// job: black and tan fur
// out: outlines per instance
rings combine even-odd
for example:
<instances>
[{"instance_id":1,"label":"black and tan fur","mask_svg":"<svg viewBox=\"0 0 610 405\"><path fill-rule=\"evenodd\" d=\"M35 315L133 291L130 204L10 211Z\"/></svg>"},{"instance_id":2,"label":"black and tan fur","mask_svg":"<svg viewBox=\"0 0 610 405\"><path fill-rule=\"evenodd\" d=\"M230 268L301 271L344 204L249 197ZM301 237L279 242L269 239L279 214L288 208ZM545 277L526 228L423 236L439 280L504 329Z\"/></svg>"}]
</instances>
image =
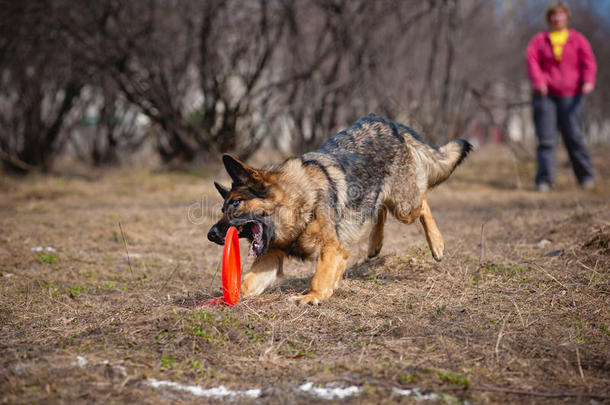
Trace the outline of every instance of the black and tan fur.
<instances>
[{"instance_id":1,"label":"black and tan fur","mask_svg":"<svg viewBox=\"0 0 610 405\"><path fill-rule=\"evenodd\" d=\"M318 259L309 294L292 297L299 303L318 304L332 295L342 277L348 257L348 246L373 224L369 239L368 256L375 257L382 247L384 223L388 212L404 224L410 224L419 219L423 226L428 244L434 258L440 262L443 255L444 243L426 200L427 190L443 182L463 160L472 148L467 141L457 139L439 148L429 145L408 127L371 114L357 121L353 125L329 139L319 148L302 156L290 158L280 164L258 169L253 169L229 155L222 156L225 166L233 181L231 190L215 183L224 200L222 218L209 230L208 239L222 245L228 227L235 224L241 236L251 239L256 258L249 273L245 275L242 284L242 297L261 294L282 272L284 257L311 258Z\"/></svg>"}]
</instances>

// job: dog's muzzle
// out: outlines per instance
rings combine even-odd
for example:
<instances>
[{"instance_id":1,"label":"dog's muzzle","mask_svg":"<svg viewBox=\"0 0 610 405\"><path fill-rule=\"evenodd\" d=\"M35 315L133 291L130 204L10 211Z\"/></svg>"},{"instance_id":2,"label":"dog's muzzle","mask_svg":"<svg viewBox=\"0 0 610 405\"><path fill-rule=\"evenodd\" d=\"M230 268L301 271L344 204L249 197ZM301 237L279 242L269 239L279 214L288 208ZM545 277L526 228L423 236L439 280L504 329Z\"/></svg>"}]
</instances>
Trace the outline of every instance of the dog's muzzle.
<instances>
[{"instance_id":1,"label":"dog's muzzle","mask_svg":"<svg viewBox=\"0 0 610 405\"><path fill-rule=\"evenodd\" d=\"M247 238L251 243L252 252L256 258L265 253L269 247L274 237L274 229L273 222L269 221L264 217L242 217L240 218L233 218L227 221L223 219L211 227L207 236L210 241L220 245L224 244L226 234L230 226L235 226L238 232L239 238Z\"/></svg>"},{"instance_id":2,"label":"dog's muzzle","mask_svg":"<svg viewBox=\"0 0 610 405\"><path fill-rule=\"evenodd\" d=\"M224 231L220 229L218 225L214 225L209 231L207 235L208 240L209 240L220 245L224 244L225 237L227 229L224 229Z\"/></svg>"}]
</instances>

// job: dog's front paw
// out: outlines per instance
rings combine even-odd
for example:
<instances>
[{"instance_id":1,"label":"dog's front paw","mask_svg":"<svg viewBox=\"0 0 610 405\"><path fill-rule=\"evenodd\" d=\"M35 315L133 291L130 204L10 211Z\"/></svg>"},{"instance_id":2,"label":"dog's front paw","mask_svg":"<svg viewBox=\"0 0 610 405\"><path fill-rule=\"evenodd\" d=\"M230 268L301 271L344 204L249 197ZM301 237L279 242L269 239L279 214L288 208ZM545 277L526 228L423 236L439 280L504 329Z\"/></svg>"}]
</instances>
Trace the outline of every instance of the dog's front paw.
<instances>
[{"instance_id":1,"label":"dog's front paw","mask_svg":"<svg viewBox=\"0 0 610 405\"><path fill-rule=\"evenodd\" d=\"M381 250L381 246L377 246L379 247L369 247L369 249L367 255L368 258L371 259L378 256Z\"/></svg>"},{"instance_id":2,"label":"dog's front paw","mask_svg":"<svg viewBox=\"0 0 610 405\"><path fill-rule=\"evenodd\" d=\"M321 298L316 295L309 293L310 294L293 296L289 299L293 302L298 305L320 305L321 301Z\"/></svg>"},{"instance_id":3,"label":"dog's front paw","mask_svg":"<svg viewBox=\"0 0 610 405\"><path fill-rule=\"evenodd\" d=\"M257 296L263 292L266 285L260 282L260 278L257 278L255 273L247 273L241 285L241 294L242 298Z\"/></svg>"}]
</instances>

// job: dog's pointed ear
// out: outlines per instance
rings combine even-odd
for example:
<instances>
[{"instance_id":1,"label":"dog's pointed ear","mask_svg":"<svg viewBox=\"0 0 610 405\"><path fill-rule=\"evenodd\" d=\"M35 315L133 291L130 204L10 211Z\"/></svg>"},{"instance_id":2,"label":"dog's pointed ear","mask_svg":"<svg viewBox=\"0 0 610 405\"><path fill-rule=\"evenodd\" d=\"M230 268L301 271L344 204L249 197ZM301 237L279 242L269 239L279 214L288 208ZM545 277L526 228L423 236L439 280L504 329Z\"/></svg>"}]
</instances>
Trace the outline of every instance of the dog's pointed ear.
<instances>
[{"instance_id":1,"label":"dog's pointed ear","mask_svg":"<svg viewBox=\"0 0 610 405\"><path fill-rule=\"evenodd\" d=\"M227 188L218 183L219 182L214 181L214 185L215 187L218 191L223 199L226 199L227 195L230 193L230 189Z\"/></svg>"},{"instance_id":2,"label":"dog's pointed ear","mask_svg":"<svg viewBox=\"0 0 610 405\"><path fill-rule=\"evenodd\" d=\"M258 182L262 181L262 177L258 171L248 166L234 157L228 154L223 154L223 161L225 168L232 179L235 183L240 184L248 184L252 182Z\"/></svg>"}]
</instances>

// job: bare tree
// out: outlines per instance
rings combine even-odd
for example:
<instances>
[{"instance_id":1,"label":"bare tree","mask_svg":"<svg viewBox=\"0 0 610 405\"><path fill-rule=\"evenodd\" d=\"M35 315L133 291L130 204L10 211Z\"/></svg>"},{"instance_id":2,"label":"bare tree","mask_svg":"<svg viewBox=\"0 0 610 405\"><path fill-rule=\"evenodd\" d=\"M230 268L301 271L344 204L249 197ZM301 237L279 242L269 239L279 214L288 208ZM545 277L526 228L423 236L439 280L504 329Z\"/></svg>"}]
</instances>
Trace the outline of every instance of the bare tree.
<instances>
[{"instance_id":1,"label":"bare tree","mask_svg":"<svg viewBox=\"0 0 610 405\"><path fill-rule=\"evenodd\" d=\"M0 7L0 158L5 167L14 171L25 172L35 169L49 170L54 158L67 139L62 129L65 120L82 88L86 68L75 58L70 47L69 41L53 23L54 8L44 1L25 1L23 2L9 2Z\"/></svg>"},{"instance_id":2,"label":"bare tree","mask_svg":"<svg viewBox=\"0 0 610 405\"><path fill-rule=\"evenodd\" d=\"M386 35L393 33L386 30L389 18L395 12L399 2L389 1L376 2L335 0L320 0L306 5L296 1L285 1L289 24L283 58L287 61L288 68L279 88L284 97L285 113L291 123L292 147L295 152L303 152L318 145L340 127L377 108L387 99L378 92L378 76L386 75L382 51Z\"/></svg>"},{"instance_id":3,"label":"bare tree","mask_svg":"<svg viewBox=\"0 0 610 405\"><path fill-rule=\"evenodd\" d=\"M416 128L435 144L457 136L468 136L474 125L505 132L514 111L522 116L530 97L525 89L524 50L531 35L541 28L544 3L536 0L507 0L502 2L478 0L207 0L202 2L154 0L75 2L67 0L28 0L4 3L0 10L0 158L6 167L26 171L32 168L48 168L67 140L94 164L117 162L119 151L135 150L145 136L134 129L133 120L137 111L150 118L158 152L165 162L191 162L230 151L245 159L287 124L291 150L298 153L314 148L335 132L368 112L376 112ZM574 0L574 24L589 37L600 62L608 58L608 22L592 11L597 4L591 0ZM607 123L608 74L601 67L596 90L588 99L588 119ZM95 109L96 124L83 129L83 111Z\"/></svg>"},{"instance_id":4,"label":"bare tree","mask_svg":"<svg viewBox=\"0 0 610 405\"><path fill-rule=\"evenodd\" d=\"M103 2L76 7L66 4L63 26L75 38L84 57L104 70L117 84L127 100L136 105L162 129L158 141L158 150L165 161L177 160L191 161L201 155L218 152L232 151L244 157L256 150L262 139L256 130L262 118L255 123L252 118L257 113L265 115L265 103L259 103L264 94L255 93L264 76L283 26L282 19L278 17L279 9L271 7L269 1L245 2L232 1L180 2L170 3L162 1L118 2L107 0ZM186 100L195 86L200 99L190 106Z\"/></svg>"},{"instance_id":5,"label":"bare tree","mask_svg":"<svg viewBox=\"0 0 610 405\"><path fill-rule=\"evenodd\" d=\"M382 1L378 2L327 0L306 3L285 1L289 24L282 56L289 66L278 89L282 96L285 112L291 124L292 148L297 152L308 150L320 143L338 129L361 116L374 111L419 128L433 142L443 142L450 138L464 135L478 111L493 113L495 84L503 80L501 62L507 59L501 54L508 50L496 45L505 41L505 31L492 4L474 0Z\"/></svg>"},{"instance_id":6,"label":"bare tree","mask_svg":"<svg viewBox=\"0 0 610 405\"><path fill-rule=\"evenodd\" d=\"M143 143L149 136L148 126L137 122L140 115L139 109L125 99L116 87L115 83L104 75L100 75L96 80L84 87L71 115L76 115L68 127L70 144L78 156L85 162L98 166L105 166L118 164L131 154L139 149Z\"/></svg>"}]
</instances>

